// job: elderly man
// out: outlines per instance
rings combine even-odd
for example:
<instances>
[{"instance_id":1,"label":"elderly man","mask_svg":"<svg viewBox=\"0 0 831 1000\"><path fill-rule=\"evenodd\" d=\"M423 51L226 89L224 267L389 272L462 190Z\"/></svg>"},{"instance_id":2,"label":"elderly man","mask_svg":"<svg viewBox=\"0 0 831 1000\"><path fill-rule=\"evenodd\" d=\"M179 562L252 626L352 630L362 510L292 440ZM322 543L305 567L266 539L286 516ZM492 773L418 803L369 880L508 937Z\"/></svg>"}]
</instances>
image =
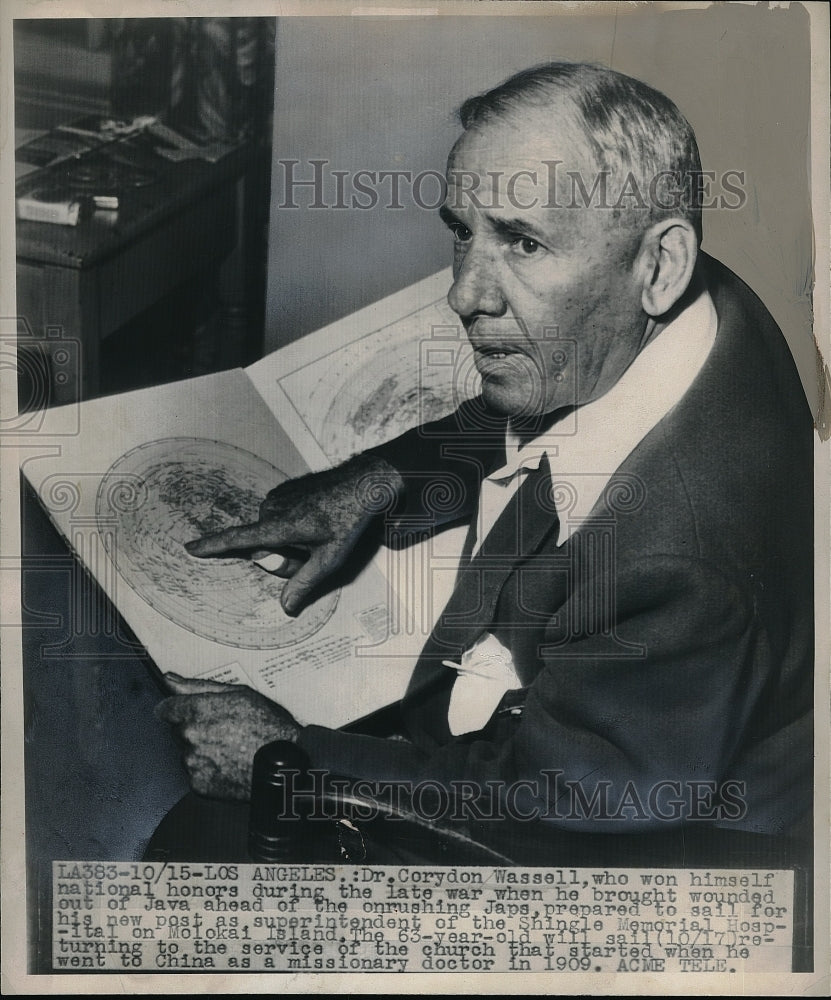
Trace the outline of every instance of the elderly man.
<instances>
[{"instance_id":1,"label":"elderly man","mask_svg":"<svg viewBox=\"0 0 831 1000\"><path fill-rule=\"evenodd\" d=\"M240 550L286 550L284 605L296 612L378 516L361 506L362 482L381 479L398 498L386 521L410 514L431 515L425 481L453 481L461 498L453 517L469 517L470 527L453 596L424 648L402 707L407 739L389 739L299 725L283 709L249 690L168 678L174 695L161 709L193 750L186 758L195 790L228 798L246 796L254 750L275 737L298 741L318 769L378 781L432 781L477 808L486 790L514 814L573 830L646 830L699 821L763 832L786 832L810 808L812 737L812 422L787 346L761 302L733 274L701 252L700 165L692 128L667 98L635 80L601 67L554 63L524 72L461 107L463 133L450 154L443 217L454 238L454 282L448 300L467 330L482 381L481 396L448 417L330 471L278 487L265 499L259 521L191 543L190 552L205 557Z\"/></svg>"}]
</instances>

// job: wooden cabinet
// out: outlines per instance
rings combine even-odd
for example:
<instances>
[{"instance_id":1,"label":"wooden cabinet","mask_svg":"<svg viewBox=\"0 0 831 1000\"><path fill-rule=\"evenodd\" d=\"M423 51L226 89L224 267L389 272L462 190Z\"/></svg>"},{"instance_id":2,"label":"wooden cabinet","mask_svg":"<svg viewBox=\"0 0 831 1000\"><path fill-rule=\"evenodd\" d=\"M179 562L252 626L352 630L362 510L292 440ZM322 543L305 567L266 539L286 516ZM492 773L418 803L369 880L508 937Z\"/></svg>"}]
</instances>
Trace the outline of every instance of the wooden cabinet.
<instances>
[{"instance_id":1,"label":"wooden cabinet","mask_svg":"<svg viewBox=\"0 0 831 1000\"><path fill-rule=\"evenodd\" d=\"M118 212L87 211L76 227L17 220L17 313L28 332L21 335L20 349L41 351L48 359L49 378L47 406L93 397L108 390L101 380L101 342L176 288L206 300L217 295L219 266L236 246L238 235L238 190L247 165L247 150L239 148L214 164L202 162L169 163L160 160L157 180L143 187L120 190ZM42 405L40 388L31 401L34 406Z\"/></svg>"}]
</instances>

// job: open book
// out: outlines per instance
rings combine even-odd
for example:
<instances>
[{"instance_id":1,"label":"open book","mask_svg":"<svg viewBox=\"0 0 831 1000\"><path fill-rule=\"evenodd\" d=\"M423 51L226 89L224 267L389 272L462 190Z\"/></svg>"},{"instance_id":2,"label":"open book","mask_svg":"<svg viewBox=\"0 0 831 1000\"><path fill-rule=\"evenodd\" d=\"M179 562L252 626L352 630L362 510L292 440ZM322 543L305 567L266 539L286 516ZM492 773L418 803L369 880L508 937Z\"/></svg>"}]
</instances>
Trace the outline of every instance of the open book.
<instances>
[{"instance_id":1,"label":"open book","mask_svg":"<svg viewBox=\"0 0 831 1000\"><path fill-rule=\"evenodd\" d=\"M50 517L161 670L249 685L285 705L303 724L344 725L401 698L423 643L452 589L464 529L457 528L405 550L381 549L354 579L320 597L296 618L285 616L278 601L285 581L246 558L195 559L186 552L184 542L213 531L256 520L260 501L281 480L325 467L449 412L479 389L464 332L444 300L451 278L445 270L271 354L249 367L48 410L39 444L22 457L21 467ZM41 446L52 434L59 445L49 450Z\"/></svg>"}]
</instances>

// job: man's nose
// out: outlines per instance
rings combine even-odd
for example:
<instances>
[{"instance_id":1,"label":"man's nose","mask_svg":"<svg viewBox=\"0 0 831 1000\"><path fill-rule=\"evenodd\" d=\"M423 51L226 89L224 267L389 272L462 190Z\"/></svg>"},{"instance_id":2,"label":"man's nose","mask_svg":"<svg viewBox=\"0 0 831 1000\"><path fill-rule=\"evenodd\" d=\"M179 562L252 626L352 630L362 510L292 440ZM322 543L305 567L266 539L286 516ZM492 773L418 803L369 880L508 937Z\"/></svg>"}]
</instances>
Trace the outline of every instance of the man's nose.
<instances>
[{"instance_id":1,"label":"man's nose","mask_svg":"<svg viewBox=\"0 0 831 1000\"><path fill-rule=\"evenodd\" d=\"M495 263L486 249L477 247L474 240L466 252L462 261L454 270L454 282L448 294L448 304L463 319L473 319L480 315L501 316L508 310L499 282Z\"/></svg>"}]
</instances>

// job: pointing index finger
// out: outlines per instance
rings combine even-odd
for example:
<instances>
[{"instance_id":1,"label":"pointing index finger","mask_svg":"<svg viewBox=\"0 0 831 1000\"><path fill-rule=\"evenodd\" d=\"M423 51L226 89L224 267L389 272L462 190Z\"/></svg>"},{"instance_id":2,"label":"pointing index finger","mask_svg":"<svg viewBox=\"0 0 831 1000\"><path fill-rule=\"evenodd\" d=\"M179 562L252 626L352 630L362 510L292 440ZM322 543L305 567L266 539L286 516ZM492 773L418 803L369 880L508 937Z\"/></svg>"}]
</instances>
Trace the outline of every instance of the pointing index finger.
<instances>
[{"instance_id":1,"label":"pointing index finger","mask_svg":"<svg viewBox=\"0 0 831 1000\"><path fill-rule=\"evenodd\" d=\"M270 534L261 521L249 524L230 528L185 543L185 547L189 554L199 557L215 556L235 551L257 548L268 547L265 535Z\"/></svg>"}]
</instances>

